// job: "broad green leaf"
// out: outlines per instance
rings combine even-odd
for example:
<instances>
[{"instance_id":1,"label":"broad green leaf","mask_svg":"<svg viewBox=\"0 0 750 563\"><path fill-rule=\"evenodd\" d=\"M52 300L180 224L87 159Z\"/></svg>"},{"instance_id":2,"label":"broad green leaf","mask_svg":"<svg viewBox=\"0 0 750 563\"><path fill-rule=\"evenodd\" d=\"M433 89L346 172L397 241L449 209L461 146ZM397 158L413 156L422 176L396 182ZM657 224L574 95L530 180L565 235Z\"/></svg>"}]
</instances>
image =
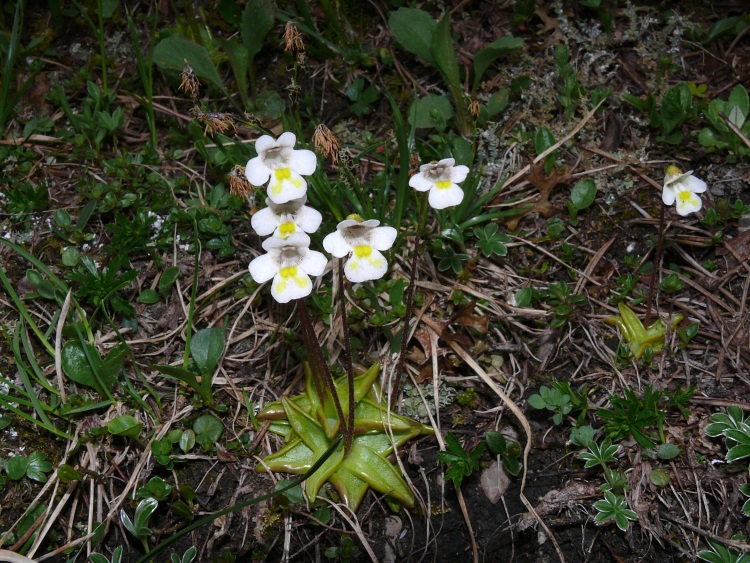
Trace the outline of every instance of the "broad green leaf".
<instances>
[{"instance_id":1,"label":"broad green leaf","mask_svg":"<svg viewBox=\"0 0 750 563\"><path fill-rule=\"evenodd\" d=\"M263 41L273 27L274 23L274 13L275 9L273 0L251 0L247 2L242 17L241 35L243 43L247 51L248 59L248 63L251 64L253 59L260 51L262 47Z\"/></svg>"},{"instance_id":2,"label":"broad green leaf","mask_svg":"<svg viewBox=\"0 0 750 563\"><path fill-rule=\"evenodd\" d=\"M585 209L592 205L597 193L597 187L595 181L591 179L583 179L576 183L571 193L571 200L574 206L579 210Z\"/></svg>"},{"instance_id":3,"label":"broad green leaf","mask_svg":"<svg viewBox=\"0 0 750 563\"><path fill-rule=\"evenodd\" d=\"M665 470L661 468L656 468L651 471L650 475L650 479L653 484L659 487L664 487L668 485L670 481L670 477L669 473Z\"/></svg>"},{"instance_id":4,"label":"broad green leaf","mask_svg":"<svg viewBox=\"0 0 750 563\"><path fill-rule=\"evenodd\" d=\"M143 424L136 421L134 417L130 415L125 415L114 418L110 421L107 428L112 435L137 438L140 434Z\"/></svg>"},{"instance_id":5,"label":"broad green leaf","mask_svg":"<svg viewBox=\"0 0 750 563\"><path fill-rule=\"evenodd\" d=\"M409 123L418 129L427 128L436 128L441 130L445 128L447 121L453 117L454 111L450 101L446 96L442 96L430 94L424 97L414 100L409 111Z\"/></svg>"},{"instance_id":6,"label":"broad green leaf","mask_svg":"<svg viewBox=\"0 0 750 563\"><path fill-rule=\"evenodd\" d=\"M137 299L138 303L150 304L154 304L159 302L161 298L157 292L149 288L143 290Z\"/></svg>"},{"instance_id":7,"label":"broad green leaf","mask_svg":"<svg viewBox=\"0 0 750 563\"><path fill-rule=\"evenodd\" d=\"M747 116L750 111L750 99L747 91L743 85L739 84L733 88L728 100L727 105L730 112L733 107L738 107L743 116Z\"/></svg>"},{"instance_id":8,"label":"broad green leaf","mask_svg":"<svg viewBox=\"0 0 750 563\"><path fill-rule=\"evenodd\" d=\"M184 453L188 453L195 445L196 439L194 430L189 429L182 432L179 441L179 447Z\"/></svg>"},{"instance_id":9,"label":"broad green leaf","mask_svg":"<svg viewBox=\"0 0 750 563\"><path fill-rule=\"evenodd\" d=\"M83 477L81 473L72 466L68 464L63 464L58 467L57 471L57 475L61 482L66 483L74 481L80 481Z\"/></svg>"},{"instance_id":10,"label":"broad green leaf","mask_svg":"<svg viewBox=\"0 0 750 563\"><path fill-rule=\"evenodd\" d=\"M26 457L22 455L17 455L5 460L4 471L11 480L20 480L26 473L28 465L28 461Z\"/></svg>"},{"instance_id":11,"label":"broad green leaf","mask_svg":"<svg viewBox=\"0 0 750 563\"><path fill-rule=\"evenodd\" d=\"M213 443L217 441L223 432L223 426L220 420L216 417L210 414L206 414L199 417L193 424L193 430L196 435L196 439L203 445L207 442Z\"/></svg>"},{"instance_id":12,"label":"broad green leaf","mask_svg":"<svg viewBox=\"0 0 750 563\"><path fill-rule=\"evenodd\" d=\"M61 360L63 369L66 375L75 382L101 391L94 372L84 349L85 346L93 359L101 361L95 348L89 345L76 340L71 340L64 345L61 352Z\"/></svg>"},{"instance_id":13,"label":"broad green leaf","mask_svg":"<svg viewBox=\"0 0 750 563\"><path fill-rule=\"evenodd\" d=\"M165 269L161 276L159 280L158 287L159 292L162 296L166 296L170 291L172 287L175 283L178 277L180 272L179 267L175 266L172 266Z\"/></svg>"},{"instance_id":14,"label":"broad green leaf","mask_svg":"<svg viewBox=\"0 0 750 563\"><path fill-rule=\"evenodd\" d=\"M190 341L190 352L200 372L208 375L212 374L224 352L225 346L225 338L223 332L219 329L215 327L210 327L197 332Z\"/></svg>"},{"instance_id":15,"label":"broad green leaf","mask_svg":"<svg viewBox=\"0 0 750 563\"><path fill-rule=\"evenodd\" d=\"M50 472L52 468L51 464L47 461L45 453L35 451L30 454L27 461L27 466L26 473L29 478L38 482L43 483L47 481L47 477L46 473Z\"/></svg>"},{"instance_id":16,"label":"broad green leaf","mask_svg":"<svg viewBox=\"0 0 750 563\"><path fill-rule=\"evenodd\" d=\"M678 126L683 123L688 118L692 100L692 96L689 86L684 83L680 83L670 89L663 97L660 114L661 124L661 128L664 134L669 134Z\"/></svg>"},{"instance_id":17,"label":"broad green leaf","mask_svg":"<svg viewBox=\"0 0 750 563\"><path fill-rule=\"evenodd\" d=\"M437 25L434 19L428 13L418 9L406 8L401 8L391 14L388 21L392 32L397 42L404 48L429 63L434 64L431 46Z\"/></svg>"},{"instance_id":18,"label":"broad green leaf","mask_svg":"<svg viewBox=\"0 0 750 563\"><path fill-rule=\"evenodd\" d=\"M163 69L179 73L183 72L185 59L189 63L199 78L210 82L226 94L226 91L208 51L205 47L179 36L174 36L163 39L155 47L153 53L153 62Z\"/></svg>"},{"instance_id":19,"label":"broad green leaf","mask_svg":"<svg viewBox=\"0 0 750 563\"><path fill-rule=\"evenodd\" d=\"M514 37L512 35L508 35L495 40L492 44L478 51L474 56L473 66L474 68L474 80L472 89L476 90L484 74L491 64L498 58L511 52L522 48L524 43L523 39Z\"/></svg>"},{"instance_id":20,"label":"broad green leaf","mask_svg":"<svg viewBox=\"0 0 750 563\"><path fill-rule=\"evenodd\" d=\"M732 106L730 112L728 116L728 120L734 125L738 128L742 128L745 122L746 116L742 111L739 106Z\"/></svg>"},{"instance_id":21,"label":"broad green leaf","mask_svg":"<svg viewBox=\"0 0 750 563\"><path fill-rule=\"evenodd\" d=\"M450 13L446 12L437 25L430 46L431 52L436 66L441 73L445 82L451 90L457 96L462 90L461 80L457 58L453 43L453 39L451 35L450 18Z\"/></svg>"},{"instance_id":22,"label":"broad green leaf","mask_svg":"<svg viewBox=\"0 0 750 563\"><path fill-rule=\"evenodd\" d=\"M555 139L551 131L547 127L543 126L537 130L535 137L535 149L538 156L556 143Z\"/></svg>"},{"instance_id":23,"label":"broad green leaf","mask_svg":"<svg viewBox=\"0 0 750 563\"><path fill-rule=\"evenodd\" d=\"M666 443L659 446L657 454L658 458L664 460L669 460L673 459L678 456L680 452L679 448L675 445L671 443Z\"/></svg>"}]
</instances>

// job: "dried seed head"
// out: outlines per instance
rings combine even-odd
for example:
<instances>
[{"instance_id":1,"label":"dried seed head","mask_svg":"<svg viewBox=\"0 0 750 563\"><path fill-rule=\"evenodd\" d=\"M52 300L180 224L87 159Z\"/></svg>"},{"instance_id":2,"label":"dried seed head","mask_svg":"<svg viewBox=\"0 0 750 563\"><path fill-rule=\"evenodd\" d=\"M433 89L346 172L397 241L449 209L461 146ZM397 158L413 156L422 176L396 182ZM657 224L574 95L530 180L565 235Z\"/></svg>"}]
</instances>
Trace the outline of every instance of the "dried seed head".
<instances>
[{"instance_id":1,"label":"dried seed head","mask_svg":"<svg viewBox=\"0 0 750 563\"><path fill-rule=\"evenodd\" d=\"M233 126L234 121L234 117L231 113L204 112L196 106L191 110L191 114L195 116L198 121L204 126L204 135L213 135L217 133L223 133L227 131Z\"/></svg>"},{"instance_id":2,"label":"dried seed head","mask_svg":"<svg viewBox=\"0 0 750 563\"><path fill-rule=\"evenodd\" d=\"M247 179L245 175L245 167L238 165L236 165L228 175L228 182L231 194L241 197L249 197L254 196L255 192L254 188Z\"/></svg>"},{"instance_id":3,"label":"dried seed head","mask_svg":"<svg viewBox=\"0 0 750 563\"><path fill-rule=\"evenodd\" d=\"M480 105L478 101L474 98L472 98L469 105L469 111L472 116L476 119L479 117L480 109Z\"/></svg>"},{"instance_id":4,"label":"dried seed head","mask_svg":"<svg viewBox=\"0 0 750 563\"><path fill-rule=\"evenodd\" d=\"M316 129L313 136L313 143L323 154L327 158L331 158L333 164L336 165L339 159L339 152L340 144L338 140L329 128L323 124L319 124Z\"/></svg>"},{"instance_id":5,"label":"dried seed head","mask_svg":"<svg viewBox=\"0 0 750 563\"><path fill-rule=\"evenodd\" d=\"M290 21L286 24L284 33L285 49L288 52L297 53L301 53L305 51L304 43L301 35L296 26L293 22Z\"/></svg>"},{"instance_id":6,"label":"dried seed head","mask_svg":"<svg viewBox=\"0 0 750 563\"><path fill-rule=\"evenodd\" d=\"M194 71L186 59L184 59L184 68L181 74L181 83L179 87L182 91L194 98L198 97L200 90L200 83Z\"/></svg>"}]
</instances>

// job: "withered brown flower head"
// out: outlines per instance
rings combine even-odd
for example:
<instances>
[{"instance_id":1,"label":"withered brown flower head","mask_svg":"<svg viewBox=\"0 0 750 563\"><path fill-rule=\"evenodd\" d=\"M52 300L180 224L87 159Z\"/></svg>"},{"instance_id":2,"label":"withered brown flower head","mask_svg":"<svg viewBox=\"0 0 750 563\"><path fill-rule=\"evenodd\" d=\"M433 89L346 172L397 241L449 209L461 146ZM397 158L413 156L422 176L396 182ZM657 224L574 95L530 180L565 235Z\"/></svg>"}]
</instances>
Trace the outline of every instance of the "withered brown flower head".
<instances>
[{"instance_id":1,"label":"withered brown flower head","mask_svg":"<svg viewBox=\"0 0 750 563\"><path fill-rule=\"evenodd\" d=\"M253 196L255 192L255 188L250 184L245 175L245 166L236 165L229 174L228 177L228 182L231 195L232 194L243 198Z\"/></svg>"},{"instance_id":2,"label":"withered brown flower head","mask_svg":"<svg viewBox=\"0 0 750 563\"><path fill-rule=\"evenodd\" d=\"M191 110L191 114L195 116L198 121L204 126L204 134L209 135L213 135L217 133L223 133L229 130L234 125L234 116L230 113L204 112L196 106Z\"/></svg>"},{"instance_id":3,"label":"withered brown flower head","mask_svg":"<svg viewBox=\"0 0 750 563\"><path fill-rule=\"evenodd\" d=\"M200 90L200 83L193 69L187 60L188 59L184 59L184 68L181 74L181 78L182 80L179 89L194 98L198 97Z\"/></svg>"},{"instance_id":4,"label":"withered brown flower head","mask_svg":"<svg viewBox=\"0 0 750 563\"><path fill-rule=\"evenodd\" d=\"M469 111L472 116L476 119L479 117L480 111L480 105L478 101L474 98L472 98L469 105Z\"/></svg>"},{"instance_id":5,"label":"withered brown flower head","mask_svg":"<svg viewBox=\"0 0 750 563\"><path fill-rule=\"evenodd\" d=\"M316 129L313 135L313 142L317 149L321 151L326 158L330 157L334 165L338 163L339 157L339 152L340 144L338 140L329 128L323 124L319 124Z\"/></svg>"},{"instance_id":6,"label":"withered brown flower head","mask_svg":"<svg viewBox=\"0 0 750 563\"><path fill-rule=\"evenodd\" d=\"M305 51L304 43L301 35L296 26L293 22L290 21L286 24L284 33L285 49L288 52L297 53L301 53Z\"/></svg>"}]
</instances>

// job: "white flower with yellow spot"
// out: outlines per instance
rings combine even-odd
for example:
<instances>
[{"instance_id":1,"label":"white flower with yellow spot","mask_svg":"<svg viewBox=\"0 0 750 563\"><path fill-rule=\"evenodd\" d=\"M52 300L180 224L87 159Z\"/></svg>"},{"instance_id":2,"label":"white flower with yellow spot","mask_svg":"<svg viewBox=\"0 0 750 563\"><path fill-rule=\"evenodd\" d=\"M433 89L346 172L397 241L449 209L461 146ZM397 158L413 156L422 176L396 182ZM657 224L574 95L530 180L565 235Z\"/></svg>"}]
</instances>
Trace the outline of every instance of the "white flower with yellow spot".
<instances>
[{"instance_id":1,"label":"white flower with yellow spot","mask_svg":"<svg viewBox=\"0 0 750 563\"><path fill-rule=\"evenodd\" d=\"M699 211L702 206L702 202L700 198L697 194L706 192L707 184L703 181L692 175L692 171L684 173L676 166L673 165L668 167L665 176L662 195L663 203L668 206L676 203L676 210L681 216L685 216L690 213Z\"/></svg>"},{"instance_id":2,"label":"white flower with yellow spot","mask_svg":"<svg viewBox=\"0 0 750 563\"><path fill-rule=\"evenodd\" d=\"M307 197L305 196L280 204L275 203L269 198L265 199L267 207L254 214L251 219L251 226L259 236L266 236L272 234L277 237L284 239L297 232L315 233L322 222L322 214L314 209L305 205Z\"/></svg>"},{"instance_id":3,"label":"white flower with yellow spot","mask_svg":"<svg viewBox=\"0 0 750 563\"><path fill-rule=\"evenodd\" d=\"M397 232L395 228L388 226L381 226L378 220L363 220L357 215L350 215L347 219L339 223L336 231L327 235L323 241L323 245L326 251L338 258L350 256L344 266L344 273L351 282L358 283L381 278L386 273L388 265L386 260L381 252L391 248L397 236Z\"/></svg>"},{"instance_id":4,"label":"white flower with yellow spot","mask_svg":"<svg viewBox=\"0 0 750 563\"><path fill-rule=\"evenodd\" d=\"M463 165L455 166L454 158L447 158L439 161L422 165L418 173L412 176L409 181L409 185L417 191L429 191L428 201L430 206L435 209L442 209L460 204L464 196L463 190L457 184L465 180L470 169Z\"/></svg>"},{"instance_id":5,"label":"white flower with yellow spot","mask_svg":"<svg viewBox=\"0 0 750 563\"><path fill-rule=\"evenodd\" d=\"M317 165L316 155L310 150L293 150L297 139L292 132L285 132L276 140L266 134L257 139L255 147L258 156L249 160L246 167L245 174L249 182L255 186L262 186L268 182L267 194L274 203L281 204L301 197L306 194L307 184L303 176L308 176L314 173Z\"/></svg>"},{"instance_id":6,"label":"white flower with yellow spot","mask_svg":"<svg viewBox=\"0 0 750 563\"><path fill-rule=\"evenodd\" d=\"M266 253L252 260L249 265L249 271L254 280L258 283L263 283L273 278L271 289L272 296L280 303L286 303L291 300L305 297L312 292L312 282L309 276L318 276L322 274L328 262L326 258L322 253L309 249L310 240L309 236L301 232L296 232L283 239L275 236L265 240L262 245Z\"/></svg>"}]
</instances>

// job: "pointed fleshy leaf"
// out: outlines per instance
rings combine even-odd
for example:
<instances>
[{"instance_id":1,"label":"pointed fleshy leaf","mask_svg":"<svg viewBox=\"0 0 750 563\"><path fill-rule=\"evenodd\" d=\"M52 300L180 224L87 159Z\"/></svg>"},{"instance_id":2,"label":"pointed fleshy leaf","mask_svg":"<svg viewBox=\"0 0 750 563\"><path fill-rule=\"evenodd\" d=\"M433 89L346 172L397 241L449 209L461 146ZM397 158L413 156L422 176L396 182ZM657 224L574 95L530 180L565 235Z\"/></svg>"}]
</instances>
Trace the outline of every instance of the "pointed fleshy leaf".
<instances>
[{"instance_id":1,"label":"pointed fleshy leaf","mask_svg":"<svg viewBox=\"0 0 750 563\"><path fill-rule=\"evenodd\" d=\"M306 413L296 404L286 398L282 398L282 402L293 430L312 451L318 456L322 455L331 444L319 424Z\"/></svg>"},{"instance_id":2,"label":"pointed fleshy leaf","mask_svg":"<svg viewBox=\"0 0 750 563\"><path fill-rule=\"evenodd\" d=\"M414 505L414 497L412 492L397 469L384 458L365 446L353 444L348 456L342 463L343 467L368 483L374 490L392 497L410 508Z\"/></svg>"},{"instance_id":3,"label":"pointed fleshy leaf","mask_svg":"<svg viewBox=\"0 0 750 563\"><path fill-rule=\"evenodd\" d=\"M263 459L264 464L259 463L256 467L256 472L262 473L266 471L266 465L271 471L278 472L284 472L294 474L303 474L310 469L315 460L313 452L298 438L285 446L277 452L268 456Z\"/></svg>"},{"instance_id":4,"label":"pointed fleshy leaf","mask_svg":"<svg viewBox=\"0 0 750 563\"><path fill-rule=\"evenodd\" d=\"M323 485L340 466L344 457L344 453L343 446L340 446L323 464L318 470L305 481L304 486L306 495L309 501L313 502L317 496L319 490ZM320 452L320 455L325 452Z\"/></svg>"},{"instance_id":5,"label":"pointed fleshy leaf","mask_svg":"<svg viewBox=\"0 0 750 563\"><path fill-rule=\"evenodd\" d=\"M342 467L338 467L340 468L330 477L330 481L338 491L341 501L345 503L351 510L356 511L361 503L369 487L368 483L358 477Z\"/></svg>"}]
</instances>

